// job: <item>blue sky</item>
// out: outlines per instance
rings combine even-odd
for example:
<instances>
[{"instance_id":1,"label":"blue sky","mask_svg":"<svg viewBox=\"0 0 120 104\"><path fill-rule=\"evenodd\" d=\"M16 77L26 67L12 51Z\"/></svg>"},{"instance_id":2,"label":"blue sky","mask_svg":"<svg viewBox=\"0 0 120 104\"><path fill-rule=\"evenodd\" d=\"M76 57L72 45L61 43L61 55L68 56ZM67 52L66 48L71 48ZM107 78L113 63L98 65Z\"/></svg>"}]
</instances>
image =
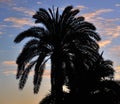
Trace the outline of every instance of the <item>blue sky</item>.
<instances>
[{"instance_id":1,"label":"blue sky","mask_svg":"<svg viewBox=\"0 0 120 104\"><path fill-rule=\"evenodd\" d=\"M15 61L23 46L26 41L25 39L22 43L18 44L13 43L14 38L21 32L31 27L32 26L36 26L36 24L34 24L34 20L31 16L41 7L48 9L46 8L51 8L52 6L59 7L60 13L61 13L64 8L68 5L72 5L76 8L80 9L80 11L79 15L81 15L85 17L86 21L88 21L92 23L96 26L97 30L97 31L100 35L102 39L99 43L100 47L100 52L104 50L104 58L112 60L114 63L115 75L115 79L119 80L120 78L120 0L103 0L105 1L97 0L0 0L0 104L37 104L46 93L49 92L50 85L49 80L49 70L46 70L42 84L39 94L35 95L33 93L33 89L32 78L33 72L31 72L25 87L21 92L18 88L18 82L15 78L16 71L17 65L16 67ZM48 62L46 69L49 69L50 64Z\"/></svg>"}]
</instances>

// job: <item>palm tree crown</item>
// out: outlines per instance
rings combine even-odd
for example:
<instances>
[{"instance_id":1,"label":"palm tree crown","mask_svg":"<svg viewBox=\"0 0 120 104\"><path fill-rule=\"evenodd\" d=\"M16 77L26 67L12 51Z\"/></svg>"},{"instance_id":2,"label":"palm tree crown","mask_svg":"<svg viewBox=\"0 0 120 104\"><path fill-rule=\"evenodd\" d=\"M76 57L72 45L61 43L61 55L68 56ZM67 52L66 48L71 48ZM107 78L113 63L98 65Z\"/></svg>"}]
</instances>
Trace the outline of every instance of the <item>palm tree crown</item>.
<instances>
[{"instance_id":1,"label":"palm tree crown","mask_svg":"<svg viewBox=\"0 0 120 104\"><path fill-rule=\"evenodd\" d=\"M42 77L43 71L44 73L45 64L50 57L51 61L51 91L54 92L58 92L62 91L62 87L68 78L69 82L73 79L72 78L71 73L75 73L74 72L75 67L77 69L78 63L82 70L84 66L86 69L90 69L94 63L98 60L99 55L98 50L99 52L99 46L96 42L100 40L100 35L96 32L96 28L93 24L88 22L84 20L84 17L80 16L78 18L77 14L79 13L79 9L75 9L74 10L72 6L67 6L63 11L63 12L60 16L58 8L55 10L54 8L52 9L49 8L48 11L42 8L39 9L33 17L34 19L35 17L35 23L40 23L44 25L43 27L32 27L29 29L22 32L15 38L14 42L17 43L21 42L21 41L26 38L31 37L33 38L27 42L24 46L16 61L18 68L16 78L21 80L20 81L19 86L21 90L23 88L26 82L26 80L31 68L34 66L34 82L33 80L34 86L34 93L38 93ZM77 59L80 58L80 60Z\"/></svg>"}]
</instances>

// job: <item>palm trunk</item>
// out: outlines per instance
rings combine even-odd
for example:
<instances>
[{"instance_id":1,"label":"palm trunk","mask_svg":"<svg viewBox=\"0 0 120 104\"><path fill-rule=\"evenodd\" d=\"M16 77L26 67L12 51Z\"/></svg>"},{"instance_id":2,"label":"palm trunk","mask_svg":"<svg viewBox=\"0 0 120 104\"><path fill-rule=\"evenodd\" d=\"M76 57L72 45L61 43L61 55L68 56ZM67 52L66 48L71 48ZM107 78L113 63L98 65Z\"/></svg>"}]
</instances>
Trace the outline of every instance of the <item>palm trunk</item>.
<instances>
[{"instance_id":1,"label":"palm trunk","mask_svg":"<svg viewBox=\"0 0 120 104\"><path fill-rule=\"evenodd\" d=\"M51 58L51 92L56 94L59 95L62 93L62 87L64 83L64 79L62 67L62 60L60 56L60 54L56 53L54 53Z\"/></svg>"}]
</instances>

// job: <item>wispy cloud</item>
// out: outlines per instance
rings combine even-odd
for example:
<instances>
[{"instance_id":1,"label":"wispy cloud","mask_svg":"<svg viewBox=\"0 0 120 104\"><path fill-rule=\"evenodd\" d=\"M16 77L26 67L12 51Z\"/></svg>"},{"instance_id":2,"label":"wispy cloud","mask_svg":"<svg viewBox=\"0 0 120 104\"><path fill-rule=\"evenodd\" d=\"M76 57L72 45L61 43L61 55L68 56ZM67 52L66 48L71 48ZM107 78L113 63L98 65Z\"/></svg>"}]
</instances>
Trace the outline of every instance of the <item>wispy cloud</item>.
<instances>
[{"instance_id":1,"label":"wispy cloud","mask_svg":"<svg viewBox=\"0 0 120 104\"><path fill-rule=\"evenodd\" d=\"M7 4L8 6L12 6L16 4L15 3L13 0L0 0L0 3Z\"/></svg>"},{"instance_id":2,"label":"wispy cloud","mask_svg":"<svg viewBox=\"0 0 120 104\"><path fill-rule=\"evenodd\" d=\"M2 33L4 32L0 32L0 35L4 34Z\"/></svg>"},{"instance_id":3,"label":"wispy cloud","mask_svg":"<svg viewBox=\"0 0 120 104\"><path fill-rule=\"evenodd\" d=\"M39 1L38 0L37 4L40 5L43 3Z\"/></svg>"},{"instance_id":4,"label":"wispy cloud","mask_svg":"<svg viewBox=\"0 0 120 104\"><path fill-rule=\"evenodd\" d=\"M75 8L80 10L87 9L87 7L83 5L77 5Z\"/></svg>"},{"instance_id":5,"label":"wispy cloud","mask_svg":"<svg viewBox=\"0 0 120 104\"><path fill-rule=\"evenodd\" d=\"M115 69L115 76L114 76L116 80L120 80L120 66L116 66Z\"/></svg>"},{"instance_id":6,"label":"wispy cloud","mask_svg":"<svg viewBox=\"0 0 120 104\"><path fill-rule=\"evenodd\" d=\"M111 27L108 27L104 28L104 34L107 34L105 35L112 39L117 38L119 35L120 37L120 26L114 25L111 24ZM109 23L110 23L110 22L109 21ZM112 28L112 26L113 26L113 27Z\"/></svg>"},{"instance_id":7,"label":"wispy cloud","mask_svg":"<svg viewBox=\"0 0 120 104\"><path fill-rule=\"evenodd\" d=\"M110 48L109 51L118 57L120 57L120 46L114 46Z\"/></svg>"},{"instance_id":8,"label":"wispy cloud","mask_svg":"<svg viewBox=\"0 0 120 104\"><path fill-rule=\"evenodd\" d=\"M17 64L16 63L15 61L5 61L1 64L13 66Z\"/></svg>"},{"instance_id":9,"label":"wispy cloud","mask_svg":"<svg viewBox=\"0 0 120 104\"><path fill-rule=\"evenodd\" d=\"M34 25L32 21L30 20L32 19L26 18L19 18L13 17L9 17L4 19L5 22L9 22L12 23L11 27L16 27L17 28L25 26L25 25L32 26Z\"/></svg>"},{"instance_id":10,"label":"wispy cloud","mask_svg":"<svg viewBox=\"0 0 120 104\"><path fill-rule=\"evenodd\" d=\"M0 30L2 30L7 26L5 24L0 24Z\"/></svg>"},{"instance_id":11,"label":"wispy cloud","mask_svg":"<svg viewBox=\"0 0 120 104\"><path fill-rule=\"evenodd\" d=\"M88 13L82 15L85 16L87 20L95 19L96 17L97 16L98 16L104 13L112 12L114 10L112 9L102 9L98 10L94 11L96 12L92 12Z\"/></svg>"},{"instance_id":12,"label":"wispy cloud","mask_svg":"<svg viewBox=\"0 0 120 104\"><path fill-rule=\"evenodd\" d=\"M120 4L115 4L116 7L120 7Z\"/></svg>"},{"instance_id":13,"label":"wispy cloud","mask_svg":"<svg viewBox=\"0 0 120 104\"><path fill-rule=\"evenodd\" d=\"M12 0L0 0L0 2L5 3L12 2Z\"/></svg>"},{"instance_id":14,"label":"wispy cloud","mask_svg":"<svg viewBox=\"0 0 120 104\"><path fill-rule=\"evenodd\" d=\"M98 42L98 43L100 47L104 47L112 42L110 41L112 40L106 40L102 41Z\"/></svg>"},{"instance_id":15,"label":"wispy cloud","mask_svg":"<svg viewBox=\"0 0 120 104\"><path fill-rule=\"evenodd\" d=\"M35 14L35 11L34 10L23 7L13 7L12 9L16 11L22 12L23 13L28 16L31 16Z\"/></svg>"},{"instance_id":16,"label":"wispy cloud","mask_svg":"<svg viewBox=\"0 0 120 104\"><path fill-rule=\"evenodd\" d=\"M17 71L15 70L7 70L2 72L4 73L2 74L7 75L15 75Z\"/></svg>"},{"instance_id":17,"label":"wispy cloud","mask_svg":"<svg viewBox=\"0 0 120 104\"><path fill-rule=\"evenodd\" d=\"M120 66L116 66L116 68L115 66L116 72L120 72Z\"/></svg>"},{"instance_id":18,"label":"wispy cloud","mask_svg":"<svg viewBox=\"0 0 120 104\"><path fill-rule=\"evenodd\" d=\"M73 9L73 10L75 9L84 10L82 9L87 9L87 7L83 5L76 5ZM64 7L63 7L59 9L63 10L62 11L66 8Z\"/></svg>"}]
</instances>

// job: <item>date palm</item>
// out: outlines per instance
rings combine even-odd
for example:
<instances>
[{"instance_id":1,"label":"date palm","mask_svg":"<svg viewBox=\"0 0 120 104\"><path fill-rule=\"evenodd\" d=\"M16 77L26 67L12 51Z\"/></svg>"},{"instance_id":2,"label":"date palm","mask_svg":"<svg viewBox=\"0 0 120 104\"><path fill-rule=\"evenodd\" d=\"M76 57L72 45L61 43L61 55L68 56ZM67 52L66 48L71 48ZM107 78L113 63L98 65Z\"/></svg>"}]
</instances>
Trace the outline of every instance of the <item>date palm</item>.
<instances>
[{"instance_id":1,"label":"date palm","mask_svg":"<svg viewBox=\"0 0 120 104\"><path fill-rule=\"evenodd\" d=\"M26 38L31 37L30 39L24 46L16 61L18 68L16 78L20 79L19 88L22 90L25 84L29 73L32 67L34 67L34 82L33 80L34 86L34 93L38 93L42 78L45 66L45 64L50 58L51 64L51 92L56 94L59 93L59 95L62 91L62 87L68 78L66 77L67 75L70 79L70 73L72 73L74 68L73 67L75 66L74 57L75 56L80 53L82 54L81 60L82 59L84 59L82 57L86 57L85 54L87 54L87 58L88 57L98 51L99 47L96 41L99 41L100 39L99 35L95 32L96 29L94 25L84 20L84 17L76 15L80 12L79 11L78 9L73 9L73 7L71 6L67 6L63 11L63 12L60 16L58 8L55 10L54 8L52 9L49 8L48 11L46 9L40 8L32 18L36 18L35 23L39 23L44 25L43 26L37 27L33 27L18 34L14 41L15 43L19 43ZM95 57L94 57L92 61L93 61L97 58ZM85 62L84 65L86 65Z\"/></svg>"},{"instance_id":2,"label":"date palm","mask_svg":"<svg viewBox=\"0 0 120 104\"><path fill-rule=\"evenodd\" d=\"M73 101L77 97L74 94L78 94L78 99L85 95L85 96L88 95L91 99L102 97L109 90L111 94L115 94L118 98L120 90L119 86L116 82L112 81L114 73L114 69L112 67L112 61L103 59L102 54L99 54L99 46L96 42L100 40L100 35L96 32L96 27L91 23L84 20L84 17L78 16L79 10L75 9L71 6L67 6L63 11L60 16L58 8L54 9L48 9L48 12L45 8L40 8L33 17L35 19L35 23L39 23L43 26L36 27L32 27L22 32L15 38L14 42L19 43L26 38L32 37L28 41L24 46L16 61L18 68L16 78L19 79L19 89L23 89L31 69L34 68L34 77L33 81L34 87L34 93L38 93L45 67L46 62L50 59L51 63L51 95L48 95L40 104L46 104L50 103L59 104L61 99L61 94L63 94L62 98L64 97L65 102L69 102L67 100ZM65 83L69 87L70 91L74 95L69 95L62 93L63 91L62 87ZM73 98L73 100L69 99ZM63 103L64 104L64 100Z\"/></svg>"}]
</instances>

